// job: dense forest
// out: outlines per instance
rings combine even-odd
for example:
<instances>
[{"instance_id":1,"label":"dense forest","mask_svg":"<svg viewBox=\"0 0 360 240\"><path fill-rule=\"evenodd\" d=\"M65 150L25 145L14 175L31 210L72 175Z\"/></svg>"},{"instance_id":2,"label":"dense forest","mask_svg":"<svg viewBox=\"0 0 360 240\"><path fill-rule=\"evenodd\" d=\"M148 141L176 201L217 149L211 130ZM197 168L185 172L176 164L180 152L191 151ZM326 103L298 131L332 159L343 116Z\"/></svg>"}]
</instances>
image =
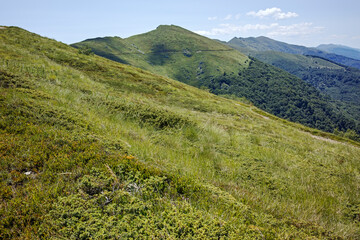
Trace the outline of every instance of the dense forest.
<instances>
[{"instance_id":1,"label":"dense forest","mask_svg":"<svg viewBox=\"0 0 360 240\"><path fill-rule=\"evenodd\" d=\"M343 131L347 131L347 129L355 129L358 133L360 130L353 120L349 120L334 110L330 103L331 99L319 93L315 88L310 85L304 85L301 80L291 75L271 67L251 57L251 61L248 68L235 74L228 74L224 73L222 76L205 78L200 81L200 85L209 88L211 92L221 95L234 95L238 97L244 97L262 109L280 117L309 126L314 126L319 129L326 131L332 132L336 129Z\"/></svg>"}]
</instances>

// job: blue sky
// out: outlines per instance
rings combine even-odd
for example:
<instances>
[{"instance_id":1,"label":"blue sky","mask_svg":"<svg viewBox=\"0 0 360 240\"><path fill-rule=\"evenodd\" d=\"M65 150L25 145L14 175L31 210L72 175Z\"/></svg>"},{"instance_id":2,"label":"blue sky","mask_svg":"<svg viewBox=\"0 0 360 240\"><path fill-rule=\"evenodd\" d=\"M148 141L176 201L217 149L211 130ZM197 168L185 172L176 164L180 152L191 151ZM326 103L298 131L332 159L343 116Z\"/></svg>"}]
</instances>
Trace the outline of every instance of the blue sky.
<instances>
[{"instance_id":1,"label":"blue sky","mask_svg":"<svg viewBox=\"0 0 360 240\"><path fill-rule=\"evenodd\" d=\"M360 0L343 0L339 1L331 0L226 0L218 1L206 0L183 0L179 1L163 0L129 0L125 1L105 0L86 0L64 0L60 1L44 0L2 0L0 11L0 25L13 26L18 26L41 35L67 43L73 43L89 38L107 36L119 36L124 38L129 36L146 32L154 29L160 24L174 24L206 36L227 41L234 37L267 36L274 39L290 43L308 46L316 46L323 43L335 43L360 48Z\"/></svg>"}]
</instances>

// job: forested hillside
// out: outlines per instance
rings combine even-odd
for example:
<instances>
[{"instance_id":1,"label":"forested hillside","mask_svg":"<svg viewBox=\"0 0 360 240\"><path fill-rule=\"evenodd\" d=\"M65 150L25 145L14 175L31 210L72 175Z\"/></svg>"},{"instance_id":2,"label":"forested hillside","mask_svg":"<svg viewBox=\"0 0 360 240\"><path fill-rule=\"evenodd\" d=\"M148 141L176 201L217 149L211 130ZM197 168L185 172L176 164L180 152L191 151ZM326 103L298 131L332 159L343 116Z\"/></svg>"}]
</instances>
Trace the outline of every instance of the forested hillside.
<instances>
[{"instance_id":1,"label":"forested hillside","mask_svg":"<svg viewBox=\"0 0 360 240\"><path fill-rule=\"evenodd\" d=\"M302 79L313 86L321 92L331 98L330 102L344 115L353 120L357 126L360 124L360 70L336 63L325 58L316 56L301 55L307 51L305 47L287 44L263 37L258 38L236 39L229 41L230 45L264 62L282 69ZM359 126L357 130L359 135Z\"/></svg>"}]
</instances>

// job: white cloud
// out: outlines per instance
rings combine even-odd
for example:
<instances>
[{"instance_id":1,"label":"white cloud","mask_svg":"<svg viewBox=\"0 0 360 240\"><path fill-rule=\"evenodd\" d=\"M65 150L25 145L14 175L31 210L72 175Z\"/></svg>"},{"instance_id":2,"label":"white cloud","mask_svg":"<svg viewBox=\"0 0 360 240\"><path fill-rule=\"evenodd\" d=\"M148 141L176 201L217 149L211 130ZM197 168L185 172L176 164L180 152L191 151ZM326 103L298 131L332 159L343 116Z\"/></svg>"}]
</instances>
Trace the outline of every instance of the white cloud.
<instances>
[{"instance_id":1,"label":"white cloud","mask_svg":"<svg viewBox=\"0 0 360 240\"><path fill-rule=\"evenodd\" d=\"M229 14L223 19L225 20L229 20L233 17L231 16L233 15Z\"/></svg>"},{"instance_id":2,"label":"white cloud","mask_svg":"<svg viewBox=\"0 0 360 240\"><path fill-rule=\"evenodd\" d=\"M337 34L334 34L329 37L334 38L342 39L350 37L349 36L345 34L339 34L341 35Z\"/></svg>"},{"instance_id":3,"label":"white cloud","mask_svg":"<svg viewBox=\"0 0 360 240\"><path fill-rule=\"evenodd\" d=\"M288 13L283 12L280 8L272 7L274 8L268 8L264 10L259 10L258 12L252 11L247 13L246 15L256 17L263 18L268 17L272 17L277 20L282 19L290 18L299 16L298 15L298 14L294 12L286 12Z\"/></svg>"},{"instance_id":4,"label":"white cloud","mask_svg":"<svg viewBox=\"0 0 360 240\"><path fill-rule=\"evenodd\" d=\"M279 26L277 28L272 31L267 33L267 35L271 37L278 36L295 36L308 35L313 34L319 32L324 28L320 27L315 27L314 28L313 23L298 23L300 24L296 24Z\"/></svg>"},{"instance_id":5,"label":"white cloud","mask_svg":"<svg viewBox=\"0 0 360 240\"><path fill-rule=\"evenodd\" d=\"M219 26L208 31L204 30L196 31L196 33L207 36L213 36L230 35L234 36L242 34L249 34L249 32L253 32L257 31L257 36L258 34L265 35L270 37L279 36L297 36L313 34L321 31L323 28L319 27L315 27L312 23L303 23L288 25L281 25L277 23L272 23L270 24L248 24L242 25L224 24L220 24Z\"/></svg>"},{"instance_id":6,"label":"white cloud","mask_svg":"<svg viewBox=\"0 0 360 240\"><path fill-rule=\"evenodd\" d=\"M281 12L279 14L278 12L275 16L275 19L283 19L295 17L298 17L298 14L294 12L289 12L285 13Z\"/></svg>"},{"instance_id":7,"label":"white cloud","mask_svg":"<svg viewBox=\"0 0 360 240\"><path fill-rule=\"evenodd\" d=\"M208 17L208 20L211 21L217 20L219 18L216 16L212 16L214 17Z\"/></svg>"}]
</instances>

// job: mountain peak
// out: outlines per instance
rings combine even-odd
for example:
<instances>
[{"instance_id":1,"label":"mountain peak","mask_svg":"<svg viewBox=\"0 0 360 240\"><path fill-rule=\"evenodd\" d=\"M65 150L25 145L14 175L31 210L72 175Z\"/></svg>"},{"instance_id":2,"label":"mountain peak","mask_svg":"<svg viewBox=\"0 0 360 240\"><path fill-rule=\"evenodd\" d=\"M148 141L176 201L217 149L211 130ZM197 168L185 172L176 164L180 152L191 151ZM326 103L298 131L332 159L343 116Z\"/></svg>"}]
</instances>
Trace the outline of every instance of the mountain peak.
<instances>
[{"instance_id":1,"label":"mountain peak","mask_svg":"<svg viewBox=\"0 0 360 240\"><path fill-rule=\"evenodd\" d=\"M273 39L263 36L259 36L257 37L256 38L256 39L263 40L273 40Z\"/></svg>"},{"instance_id":2,"label":"mountain peak","mask_svg":"<svg viewBox=\"0 0 360 240\"><path fill-rule=\"evenodd\" d=\"M167 31L184 31L191 32L189 31L188 30L176 25L170 24L172 25L159 25L154 31L160 30Z\"/></svg>"},{"instance_id":3,"label":"mountain peak","mask_svg":"<svg viewBox=\"0 0 360 240\"><path fill-rule=\"evenodd\" d=\"M157 29L164 28L182 28L176 25L170 24L171 25L164 24L162 24L158 26Z\"/></svg>"}]
</instances>

